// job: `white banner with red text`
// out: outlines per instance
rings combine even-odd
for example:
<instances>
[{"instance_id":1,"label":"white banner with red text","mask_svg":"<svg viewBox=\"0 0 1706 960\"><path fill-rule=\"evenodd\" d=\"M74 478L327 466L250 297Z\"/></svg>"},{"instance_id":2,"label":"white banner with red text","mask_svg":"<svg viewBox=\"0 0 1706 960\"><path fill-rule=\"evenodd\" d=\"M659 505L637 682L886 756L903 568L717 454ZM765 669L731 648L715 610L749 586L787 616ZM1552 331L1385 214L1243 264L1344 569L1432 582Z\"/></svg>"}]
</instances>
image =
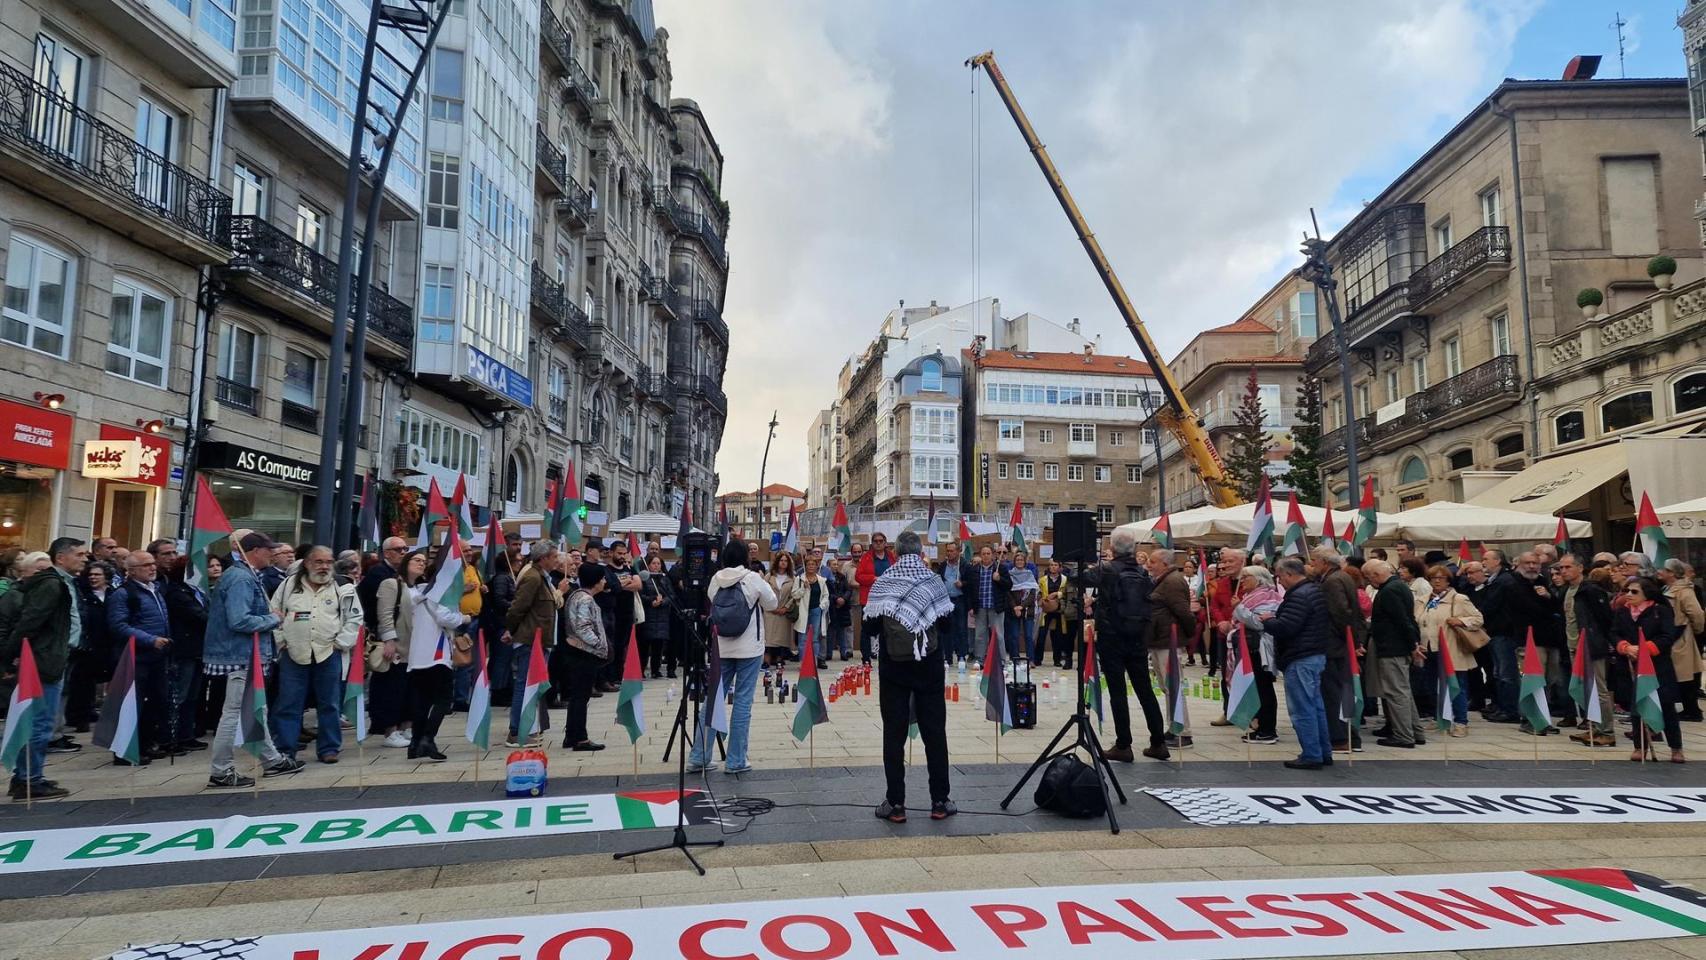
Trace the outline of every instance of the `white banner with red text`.
<instances>
[{"instance_id":1,"label":"white banner with red text","mask_svg":"<svg viewBox=\"0 0 1706 960\"><path fill-rule=\"evenodd\" d=\"M1151 960L1384 954L1645 940L1706 934L1706 896L1649 876L1612 868L1398 877L1394 876L1033 888L723 904L479 920L163 944L121 951L112 960L667 960L874 960L887 957L1052 960L1139 956Z\"/></svg>"},{"instance_id":2,"label":"white banner with red text","mask_svg":"<svg viewBox=\"0 0 1706 960\"><path fill-rule=\"evenodd\" d=\"M1215 826L1257 824L1484 823L1582 822L1596 824L1609 818L1621 822L1660 823L1706 821L1706 789L1656 789L1648 787L1579 788L1431 787L1308 788L1150 788L1146 791L1195 824Z\"/></svg>"}]
</instances>

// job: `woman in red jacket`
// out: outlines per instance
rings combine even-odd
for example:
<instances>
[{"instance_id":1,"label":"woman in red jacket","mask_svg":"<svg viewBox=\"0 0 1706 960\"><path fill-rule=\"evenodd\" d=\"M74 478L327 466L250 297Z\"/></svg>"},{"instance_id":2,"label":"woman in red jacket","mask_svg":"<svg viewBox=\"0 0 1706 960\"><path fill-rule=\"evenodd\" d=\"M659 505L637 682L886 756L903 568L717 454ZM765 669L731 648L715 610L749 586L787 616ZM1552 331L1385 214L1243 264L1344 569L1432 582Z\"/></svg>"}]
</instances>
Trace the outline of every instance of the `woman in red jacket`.
<instances>
[{"instance_id":1,"label":"woman in red jacket","mask_svg":"<svg viewBox=\"0 0 1706 960\"><path fill-rule=\"evenodd\" d=\"M872 535L870 549L865 551L856 569L855 580L859 593L861 608L868 602L872 586L897 558L890 546L885 535L879 532ZM874 657L872 640L881 626L875 618L858 625L863 663L870 664Z\"/></svg>"}]
</instances>

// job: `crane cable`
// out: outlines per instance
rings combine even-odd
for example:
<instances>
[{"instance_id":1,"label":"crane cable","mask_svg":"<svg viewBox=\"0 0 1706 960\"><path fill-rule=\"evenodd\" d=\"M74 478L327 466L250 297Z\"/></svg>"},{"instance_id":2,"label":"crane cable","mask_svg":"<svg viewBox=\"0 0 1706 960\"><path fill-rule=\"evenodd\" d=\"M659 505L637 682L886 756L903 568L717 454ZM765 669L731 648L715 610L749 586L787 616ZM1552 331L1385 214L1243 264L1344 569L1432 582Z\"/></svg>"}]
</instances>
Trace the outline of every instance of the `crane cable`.
<instances>
[{"instance_id":1,"label":"crane cable","mask_svg":"<svg viewBox=\"0 0 1706 960\"><path fill-rule=\"evenodd\" d=\"M971 128L972 142L972 183L973 187L972 210L972 252L974 283L973 310L976 311L981 294L981 115L977 69L970 70L972 118Z\"/></svg>"}]
</instances>

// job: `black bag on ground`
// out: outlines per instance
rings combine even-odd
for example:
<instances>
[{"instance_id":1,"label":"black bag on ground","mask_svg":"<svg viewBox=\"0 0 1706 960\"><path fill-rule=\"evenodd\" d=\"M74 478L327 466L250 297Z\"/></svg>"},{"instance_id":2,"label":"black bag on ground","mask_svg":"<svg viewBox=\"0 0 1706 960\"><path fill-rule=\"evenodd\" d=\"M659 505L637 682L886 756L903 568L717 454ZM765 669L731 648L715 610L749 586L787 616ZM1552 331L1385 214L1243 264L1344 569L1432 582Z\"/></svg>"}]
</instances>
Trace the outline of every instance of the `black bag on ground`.
<instances>
[{"instance_id":1,"label":"black bag on ground","mask_svg":"<svg viewBox=\"0 0 1706 960\"><path fill-rule=\"evenodd\" d=\"M1068 753L1055 758L1048 765L1039 781L1034 800L1038 807L1072 818L1090 818L1102 815L1106 812L1105 799L1099 777L1095 769L1082 761L1074 754Z\"/></svg>"}]
</instances>

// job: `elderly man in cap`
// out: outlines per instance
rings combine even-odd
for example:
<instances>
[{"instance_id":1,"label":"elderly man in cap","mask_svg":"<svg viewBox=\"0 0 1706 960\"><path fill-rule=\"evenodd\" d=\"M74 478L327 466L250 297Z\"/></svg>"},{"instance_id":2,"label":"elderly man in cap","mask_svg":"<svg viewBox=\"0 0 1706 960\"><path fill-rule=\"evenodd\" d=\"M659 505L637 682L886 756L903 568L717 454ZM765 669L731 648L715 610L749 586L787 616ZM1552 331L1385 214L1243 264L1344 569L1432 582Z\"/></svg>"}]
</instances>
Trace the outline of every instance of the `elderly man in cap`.
<instances>
[{"instance_id":1,"label":"elderly man in cap","mask_svg":"<svg viewBox=\"0 0 1706 960\"><path fill-rule=\"evenodd\" d=\"M226 788L253 786L253 780L236 772L233 750L245 719L241 714L245 688L250 684L265 684L265 676L251 676L253 645L258 643L262 671L275 660L274 633L281 620L272 611L257 571L269 567L277 544L264 533L250 532L239 539L234 562L225 569L210 598L203 656L205 674L226 677L224 706L211 752L210 786ZM286 757L276 749L262 719L257 734L266 778L297 773L304 767L303 762Z\"/></svg>"}]
</instances>

